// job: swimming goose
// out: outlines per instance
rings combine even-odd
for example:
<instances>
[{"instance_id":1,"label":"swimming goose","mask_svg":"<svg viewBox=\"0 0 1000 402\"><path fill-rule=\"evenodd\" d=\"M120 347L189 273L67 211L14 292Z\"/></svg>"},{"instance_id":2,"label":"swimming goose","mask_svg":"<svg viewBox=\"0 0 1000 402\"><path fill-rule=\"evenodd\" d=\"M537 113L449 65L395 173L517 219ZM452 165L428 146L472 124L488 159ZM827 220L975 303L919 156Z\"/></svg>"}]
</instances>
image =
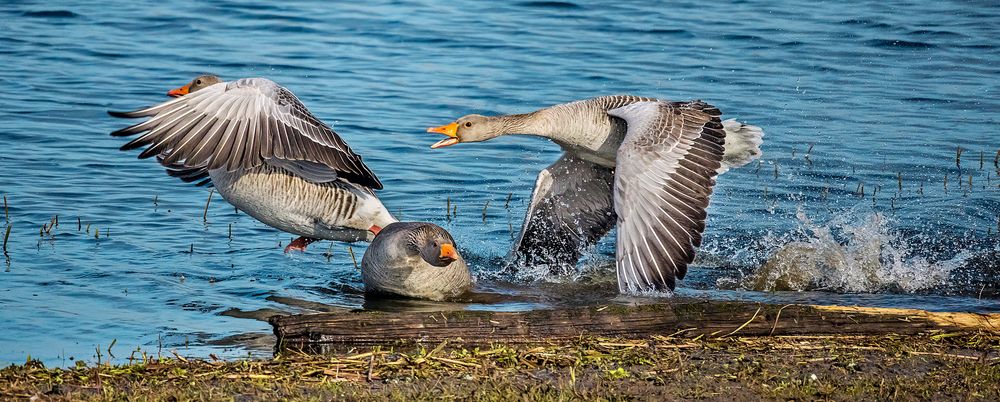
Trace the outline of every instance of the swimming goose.
<instances>
[{"instance_id":1,"label":"swimming goose","mask_svg":"<svg viewBox=\"0 0 1000 402\"><path fill-rule=\"evenodd\" d=\"M472 287L472 277L465 261L457 252L455 241L445 229L431 223L413 222L397 222L389 225L382 229L365 252L361 265L363 282L367 291L373 293L385 293L439 301L461 295Z\"/></svg>"},{"instance_id":2,"label":"swimming goose","mask_svg":"<svg viewBox=\"0 0 1000 402\"><path fill-rule=\"evenodd\" d=\"M211 183L230 204L269 226L301 236L290 243L284 250L304 250L309 243L321 239L350 242L371 240L380 229L396 221L373 192L383 187L378 178L333 130L314 116L289 90L265 78L246 78L224 83L216 76L206 75L168 93L176 99L133 112L108 112L112 116L126 118L149 117L145 121L111 133L114 137L142 134L120 148L126 151L146 146L139 156L140 160L155 156L169 174L188 182L201 180L198 185Z\"/></svg>"},{"instance_id":3,"label":"swimming goose","mask_svg":"<svg viewBox=\"0 0 1000 402\"><path fill-rule=\"evenodd\" d=\"M585 248L592 245L617 224L616 265L619 290L624 293L673 290L677 279L683 278L701 242L709 200L717 174L759 158L763 133L760 128L731 120L721 121L719 109L701 101L677 102L626 95L601 97L552 106L531 113L495 116L467 115L449 124L427 130L449 137L434 144L433 149L461 143L485 141L502 135L521 134L545 137L560 145L565 152L557 161L539 173L521 232L512 250L512 258L529 265L574 266Z\"/></svg>"}]
</instances>

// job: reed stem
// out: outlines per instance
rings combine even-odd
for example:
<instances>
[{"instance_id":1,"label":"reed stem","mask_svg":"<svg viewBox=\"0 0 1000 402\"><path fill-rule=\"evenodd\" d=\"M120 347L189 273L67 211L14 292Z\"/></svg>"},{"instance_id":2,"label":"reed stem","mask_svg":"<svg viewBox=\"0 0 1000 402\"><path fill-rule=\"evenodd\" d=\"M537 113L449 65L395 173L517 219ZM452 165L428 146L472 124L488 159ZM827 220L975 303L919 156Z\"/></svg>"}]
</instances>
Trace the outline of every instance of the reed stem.
<instances>
[{"instance_id":1,"label":"reed stem","mask_svg":"<svg viewBox=\"0 0 1000 402\"><path fill-rule=\"evenodd\" d=\"M352 260L353 266L354 264L355 269L360 269L357 262L355 255L351 246L348 246L348 248L349 254Z\"/></svg>"},{"instance_id":2,"label":"reed stem","mask_svg":"<svg viewBox=\"0 0 1000 402\"><path fill-rule=\"evenodd\" d=\"M3 240L3 251L5 255L9 252L8 251L7 245L10 234L11 233L12 225L8 225L6 228L5 234Z\"/></svg>"},{"instance_id":3,"label":"reed stem","mask_svg":"<svg viewBox=\"0 0 1000 402\"><path fill-rule=\"evenodd\" d=\"M209 190L211 191L210 192L205 205L203 216L203 222L207 222L207 215L210 203L212 199L212 197L214 193L214 188Z\"/></svg>"}]
</instances>

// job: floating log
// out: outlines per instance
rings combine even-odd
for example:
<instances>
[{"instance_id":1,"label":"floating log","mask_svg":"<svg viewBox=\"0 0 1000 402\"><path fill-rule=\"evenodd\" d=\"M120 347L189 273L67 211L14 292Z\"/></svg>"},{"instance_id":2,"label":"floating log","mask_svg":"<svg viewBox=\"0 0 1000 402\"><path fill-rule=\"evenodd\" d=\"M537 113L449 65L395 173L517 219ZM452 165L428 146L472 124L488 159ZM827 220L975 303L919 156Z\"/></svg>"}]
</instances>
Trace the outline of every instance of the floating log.
<instances>
[{"instance_id":1,"label":"floating log","mask_svg":"<svg viewBox=\"0 0 1000 402\"><path fill-rule=\"evenodd\" d=\"M516 312L465 311L413 312L350 311L276 316L270 318L279 347L314 350L316 346L345 347L415 343L437 343L447 340L453 344L484 345L495 343L541 343L571 340L582 336L639 339L655 336L696 337L838 334L914 334L938 331L986 331L1000 334L1000 314L942 313L905 309L800 305L777 305L735 302L688 302L627 306L615 305L565 309Z\"/></svg>"}]
</instances>

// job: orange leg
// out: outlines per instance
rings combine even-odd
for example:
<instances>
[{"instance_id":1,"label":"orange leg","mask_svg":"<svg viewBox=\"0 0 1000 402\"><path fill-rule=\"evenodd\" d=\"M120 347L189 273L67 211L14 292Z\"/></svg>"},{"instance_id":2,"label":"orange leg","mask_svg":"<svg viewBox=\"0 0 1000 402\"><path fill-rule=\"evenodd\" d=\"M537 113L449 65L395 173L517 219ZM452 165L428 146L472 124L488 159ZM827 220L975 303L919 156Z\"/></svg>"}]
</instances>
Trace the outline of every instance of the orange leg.
<instances>
[{"instance_id":1,"label":"orange leg","mask_svg":"<svg viewBox=\"0 0 1000 402\"><path fill-rule=\"evenodd\" d=\"M287 253L290 251L300 251L304 252L307 246L312 243L318 241L319 239L303 237L299 237L291 242L285 247L284 252Z\"/></svg>"}]
</instances>

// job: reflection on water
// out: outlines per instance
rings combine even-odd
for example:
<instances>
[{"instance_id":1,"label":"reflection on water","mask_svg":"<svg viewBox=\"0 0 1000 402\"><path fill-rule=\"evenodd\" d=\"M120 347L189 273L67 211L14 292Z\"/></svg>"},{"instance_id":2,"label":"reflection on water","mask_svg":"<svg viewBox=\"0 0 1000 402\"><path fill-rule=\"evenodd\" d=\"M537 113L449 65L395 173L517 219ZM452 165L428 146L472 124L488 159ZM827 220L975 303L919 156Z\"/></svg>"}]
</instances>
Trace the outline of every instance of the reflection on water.
<instances>
[{"instance_id":1,"label":"reflection on water","mask_svg":"<svg viewBox=\"0 0 1000 402\"><path fill-rule=\"evenodd\" d=\"M764 160L722 175L711 203L702 252L673 297L800 303L828 303L999 312L1000 242L1000 140L997 136L1000 3L921 2L905 5L872 1L853 7L807 1L720 3L707 13L702 2L674 2L669 7L641 3L537 2L372 2L345 4L290 1L202 3L184 0L159 4L11 1L0 5L0 192L5 198L0 230L12 229L0 276L0 362L22 362L29 354L50 364L71 364L69 357L92 360L95 346L116 343L116 350L176 351L186 356L270 354L268 314L345 309L414 310L450 308L517 310L596 304L648 302L652 299L616 295L611 235L588 254L578 271L553 276L543 267L505 276L502 261L520 225L537 172L559 157L558 147L537 138L515 137L430 151L434 138L422 130L469 113L516 113L571 100L617 93L704 100L718 106L724 114L765 128ZM123 142L106 135L124 124L106 116L106 109L130 109L165 100L165 92L206 71L228 78L266 76L290 88L318 116L334 127L386 184L379 196L397 217L439 223L453 234L476 274L478 296L449 304L365 299L355 262L366 246L318 242L308 253L281 254L291 236L268 228L214 198L203 221L208 193L166 176L155 164L118 151Z\"/></svg>"}]
</instances>

